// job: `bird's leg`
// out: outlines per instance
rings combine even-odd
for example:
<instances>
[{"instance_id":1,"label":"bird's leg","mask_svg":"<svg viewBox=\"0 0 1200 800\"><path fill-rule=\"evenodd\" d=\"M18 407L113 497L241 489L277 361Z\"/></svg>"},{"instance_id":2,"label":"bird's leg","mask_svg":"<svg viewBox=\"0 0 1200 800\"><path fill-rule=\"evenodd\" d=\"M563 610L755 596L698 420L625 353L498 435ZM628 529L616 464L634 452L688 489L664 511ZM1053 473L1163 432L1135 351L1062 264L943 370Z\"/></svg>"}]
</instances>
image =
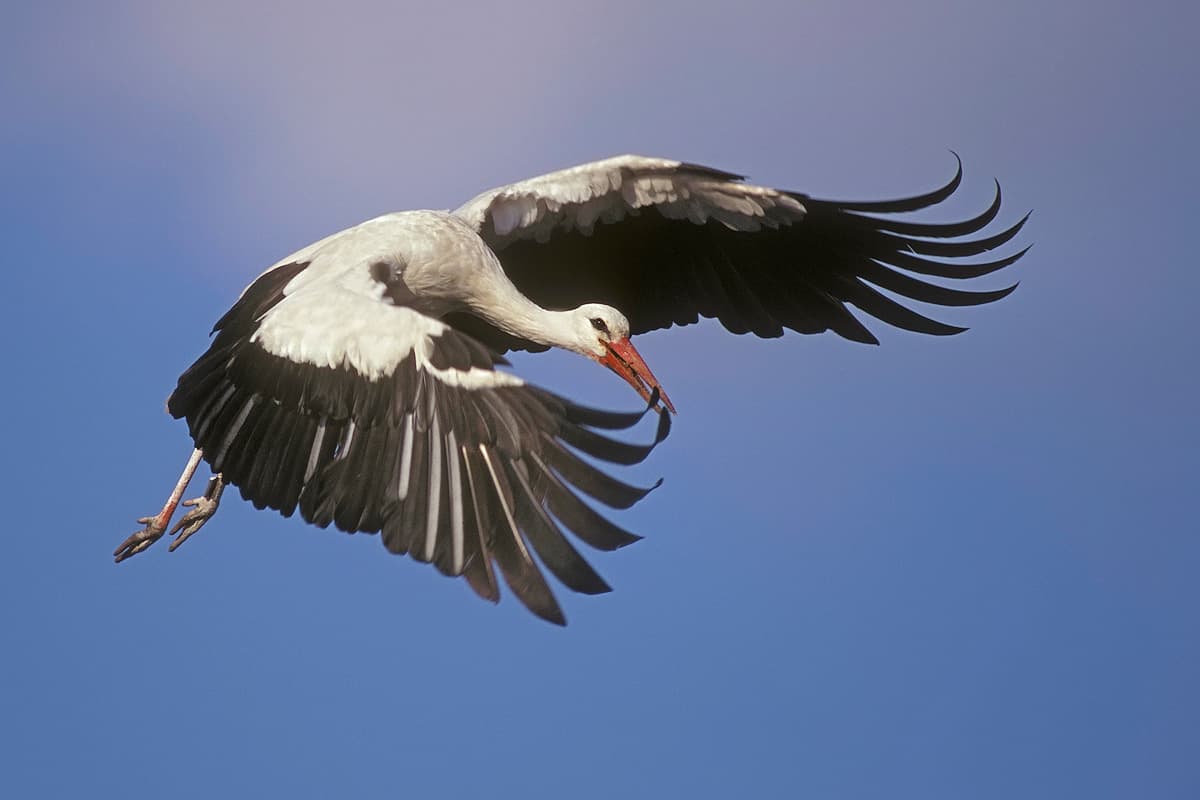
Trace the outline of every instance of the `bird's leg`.
<instances>
[{"instance_id":1,"label":"bird's leg","mask_svg":"<svg viewBox=\"0 0 1200 800\"><path fill-rule=\"evenodd\" d=\"M146 549L162 536L202 458L202 451L196 448L191 455L173 491L161 510L156 516L139 518L138 522L145 525L144 529L129 536L114 552L115 562L118 563Z\"/></svg>"},{"instance_id":2,"label":"bird's leg","mask_svg":"<svg viewBox=\"0 0 1200 800\"><path fill-rule=\"evenodd\" d=\"M225 487L225 483L220 473L209 478L209 482L203 496L184 501L182 505L194 508L178 521L170 532L171 535L178 534L168 547L171 553L197 531L214 515L219 505L220 499Z\"/></svg>"}]
</instances>

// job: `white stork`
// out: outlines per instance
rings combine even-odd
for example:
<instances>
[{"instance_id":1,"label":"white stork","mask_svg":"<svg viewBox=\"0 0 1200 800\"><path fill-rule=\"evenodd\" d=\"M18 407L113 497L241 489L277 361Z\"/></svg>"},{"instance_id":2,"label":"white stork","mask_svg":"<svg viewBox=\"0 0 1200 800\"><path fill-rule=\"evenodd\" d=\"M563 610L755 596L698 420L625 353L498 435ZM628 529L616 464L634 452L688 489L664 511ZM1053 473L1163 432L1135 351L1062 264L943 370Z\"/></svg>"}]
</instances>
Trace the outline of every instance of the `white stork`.
<instances>
[{"instance_id":1,"label":"white stork","mask_svg":"<svg viewBox=\"0 0 1200 800\"><path fill-rule=\"evenodd\" d=\"M916 278L974 279L1013 264L1025 251L982 263L959 263L1013 240L1026 218L994 235L971 239L998 215L1001 192L982 214L954 224L928 224L887 217L933 206L953 194L962 179L961 161L951 181L928 194L887 202L845 203L744 183L742 176L679 161L623 156L566 169L483 193L453 212L411 211L384 215L327 237L283 259L258 277L216 324L210 348L180 378L167 406L173 417L186 419L196 448L164 508L113 553L119 563L162 537L200 460L215 472L206 492L172 530L172 551L212 516L227 482L255 505L349 532L378 532L387 550L431 563L446 575L462 575L479 595L494 602L500 597L494 568L530 612L561 625L566 619L531 553L568 588L594 594L610 589L562 533L563 526L592 547L610 551L640 538L614 525L575 494L582 491L610 508L627 508L649 492L612 479L573 451L615 464L638 463L666 436L674 407L628 338L633 334L717 317L729 331L769 337L830 330L855 342L878 342L846 305L899 328L942 336L964 330L925 317L877 290L935 306L968 306L994 302L1013 290L962 291ZM656 441L643 446L621 443L595 431L629 428L643 416L586 409L497 368L507 351L563 347L604 364L629 382L660 414Z\"/></svg>"}]
</instances>

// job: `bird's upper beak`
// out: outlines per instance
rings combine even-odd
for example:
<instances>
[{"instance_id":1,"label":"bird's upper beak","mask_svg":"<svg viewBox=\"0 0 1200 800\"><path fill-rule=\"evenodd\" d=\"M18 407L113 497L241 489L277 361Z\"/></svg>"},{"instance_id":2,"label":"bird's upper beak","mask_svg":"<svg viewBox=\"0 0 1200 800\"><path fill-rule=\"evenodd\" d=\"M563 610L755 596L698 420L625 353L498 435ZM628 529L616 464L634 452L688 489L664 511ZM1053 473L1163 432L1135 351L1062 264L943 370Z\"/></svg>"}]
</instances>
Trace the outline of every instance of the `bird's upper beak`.
<instances>
[{"instance_id":1,"label":"bird's upper beak","mask_svg":"<svg viewBox=\"0 0 1200 800\"><path fill-rule=\"evenodd\" d=\"M598 359L598 361L626 380L646 401L650 401L654 390L658 390L658 396L662 403L672 413L676 413L675 408L655 377L627 336L626 338L606 343L607 353Z\"/></svg>"}]
</instances>

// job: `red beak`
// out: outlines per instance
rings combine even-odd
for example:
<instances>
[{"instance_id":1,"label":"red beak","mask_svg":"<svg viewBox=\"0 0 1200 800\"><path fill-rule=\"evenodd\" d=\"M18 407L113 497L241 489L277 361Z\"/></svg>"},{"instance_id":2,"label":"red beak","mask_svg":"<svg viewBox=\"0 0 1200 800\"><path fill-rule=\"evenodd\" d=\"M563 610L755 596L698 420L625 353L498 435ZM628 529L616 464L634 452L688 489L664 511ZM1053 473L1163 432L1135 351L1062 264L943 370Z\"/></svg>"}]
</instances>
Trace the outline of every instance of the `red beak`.
<instances>
[{"instance_id":1,"label":"red beak","mask_svg":"<svg viewBox=\"0 0 1200 800\"><path fill-rule=\"evenodd\" d=\"M653 390L657 389L660 401L672 413L676 413L675 408L655 377L627 336L626 338L605 344L608 350L605 356L599 358L598 361L626 380L639 394L648 403L652 396Z\"/></svg>"}]
</instances>

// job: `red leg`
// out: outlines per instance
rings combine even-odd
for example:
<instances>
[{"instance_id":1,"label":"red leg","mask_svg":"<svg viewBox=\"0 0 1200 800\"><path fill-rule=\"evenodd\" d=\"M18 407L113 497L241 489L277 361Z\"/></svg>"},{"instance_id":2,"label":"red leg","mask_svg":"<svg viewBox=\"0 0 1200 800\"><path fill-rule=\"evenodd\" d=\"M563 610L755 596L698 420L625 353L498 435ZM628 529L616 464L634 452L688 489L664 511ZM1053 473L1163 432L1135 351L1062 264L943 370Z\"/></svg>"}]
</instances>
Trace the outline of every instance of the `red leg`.
<instances>
[{"instance_id":1,"label":"red leg","mask_svg":"<svg viewBox=\"0 0 1200 800\"><path fill-rule=\"evenodd\" d=\"M144 529L129 536L114 552L115 562L118 563L146 549L162 536L202 458L202 450L196 449L192 454L167 502L156 516L139 518L138 522L145 525Z\"/></svg>"}]
</instances>

